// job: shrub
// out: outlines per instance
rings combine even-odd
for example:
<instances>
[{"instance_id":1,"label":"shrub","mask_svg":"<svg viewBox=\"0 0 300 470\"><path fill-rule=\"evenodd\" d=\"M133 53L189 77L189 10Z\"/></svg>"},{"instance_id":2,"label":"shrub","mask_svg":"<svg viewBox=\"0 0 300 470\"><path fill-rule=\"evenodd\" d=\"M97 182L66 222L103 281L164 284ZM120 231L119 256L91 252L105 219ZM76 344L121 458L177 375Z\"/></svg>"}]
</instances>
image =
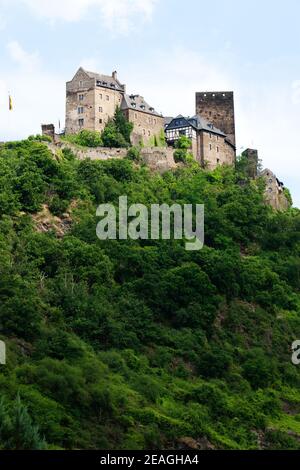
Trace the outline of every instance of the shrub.
<instances>
[{"instance_id":1,"label":"shrub","mask_svg":"<svg viewBox=\"0 0 300 470\"><path fill-rule=\"evenodd\" d=\"M46 135L42 134L44 135L37 134L37 135L34 136L34 135L29 136L28 139L30 141L47 142L52 142L52 138L50 136Z\"/></svg>"},{"instance_id":2,"label":"shrub","mask_svg":"<svg viewBox=\"0 0 300 470\"><path fill-rule=\"evenodd\" d=\"M114 121L110 120L107 124L102 134L102 139L104 147L115 148L125 148L129 146L128 142L126 140L123 135L119 132L117 127Z\"/></svg>"},{"instance_id":3,"label":"shrub","mask_svg":"<svg viewBox=\"0 0 300 470\"><path fill-rule=\"evenodd\" d=\"M108 121L104 130L102 133L102 140L105 147L113 147L120 148L125 147L125 148L130 146L130 139L131 133L133 129L133 124L127 121L122 111L117 107L114 118Z\"/></svg>"},{"instance_id":4,"label":"shrub","mask_svg":"<svg viewBox=\"0 0 300 470\"><path fill-rule=\"evenodd\" d=\"M55 195L51 201L49 205L49 208L52 214L56 216L59 216L63 214L67 210L69 203L69 201L59 198L59 196Z\"/></svg>"},{"instance_id":5,"label":"shrub","mask_svg":"<svg viewBox=\"0 0 300 470\"><path fill-rule=\"evenodd\" d=\"M175 147L176 149L174 153L174 159L176 163L187 163L192 158L191 154L187 151L191 148L192 144L191 140L189 139L185 136L181 136L175 143Z\"/></svg>"},{"instance_id":6,"label":"shrub","mask_svg":"<svg viewBox=\"0 0 300 470\"><path fill-rule=\"evenodd\" d=\"M128 150L127 154L127 158L130 160L135 161L140 161L141 159L141 153L139 148L137 147L132 147Z\"/></svg>"},{"instance_id":7,"label":"shrub","mask_svg":"<svg viewBox=\"0 0 300 470\"><path fill-rule=\"evenodd\" d=\"M175 143L175 148L185 150L187 150L191 148L192 144L191 140L185 136L181 136Z\"/></svg>"},{"instance_id":8,"label":"shrub","mask_svg":"<svg viewBox=\"0 0 300 470\"><path fill-rule=\"evenodd\" d=\"M98 147L103 145L103 144L100 133L99 132L83 129L76 135L75 139L75 143L82 146L91 147Z\"/></svg>"}]
</instances>

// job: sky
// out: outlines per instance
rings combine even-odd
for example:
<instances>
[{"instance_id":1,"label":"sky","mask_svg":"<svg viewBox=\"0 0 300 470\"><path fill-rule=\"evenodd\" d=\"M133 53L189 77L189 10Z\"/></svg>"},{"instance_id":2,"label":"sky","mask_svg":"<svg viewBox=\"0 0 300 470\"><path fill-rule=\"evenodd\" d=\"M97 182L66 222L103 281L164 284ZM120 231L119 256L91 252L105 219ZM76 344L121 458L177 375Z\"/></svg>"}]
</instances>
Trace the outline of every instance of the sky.
<instances>
[{"instance_id":1,"label":"sky","mask_svg":"<svg viewBox=\"0 0 300 470\"><path fill-rule=\"evenodd\" d=\"M235 91L237 141L238 153L248 147L257 148L264 167L270 168L291 190L295 206L300 207L300 141L299 136L300 114L300 30L299 26L300 0L215 0L211 2L200 0L181 1L177 0L0 0L0 141L23 138L40 132L40 123L52 123L64 125L65 103L65 83L73 78L79 66L107 75L117 69L120 81L126 83L128 92L141 94L152 105L166 116L191 115L195 114L195 91ZM13 112L8 111L8 93L13 97Z\"/></svg>"}]
</instances>

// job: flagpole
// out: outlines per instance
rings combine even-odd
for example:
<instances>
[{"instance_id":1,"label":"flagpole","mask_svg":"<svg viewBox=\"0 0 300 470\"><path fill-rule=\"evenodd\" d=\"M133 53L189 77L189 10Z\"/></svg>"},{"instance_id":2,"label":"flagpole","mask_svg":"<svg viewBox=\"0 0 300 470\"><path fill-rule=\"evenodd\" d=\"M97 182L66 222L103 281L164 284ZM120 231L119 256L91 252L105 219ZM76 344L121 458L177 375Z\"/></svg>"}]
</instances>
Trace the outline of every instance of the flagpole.
<instances>
[{"instance_id":1,"label":"flagpole","mask_svg":"<svg viewBox=\"0 0 300 470\"><path fill-rule=\"evenodd\" d=\"M12 124L11 120L10 103L10 98L11 94L9 90L8 93L8 122L9 136L9 140L12 140Z\"/></svg>"}]
</instances>

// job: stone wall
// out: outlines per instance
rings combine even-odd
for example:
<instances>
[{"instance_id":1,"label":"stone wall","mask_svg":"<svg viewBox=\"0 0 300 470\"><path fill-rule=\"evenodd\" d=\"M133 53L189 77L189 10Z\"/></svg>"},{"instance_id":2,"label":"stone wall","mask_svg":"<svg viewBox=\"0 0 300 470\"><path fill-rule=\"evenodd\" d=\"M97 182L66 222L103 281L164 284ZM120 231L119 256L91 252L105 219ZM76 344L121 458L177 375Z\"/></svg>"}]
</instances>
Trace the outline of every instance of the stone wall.
<instances>
[{"instance_id":1,"label":"stone wall","mask_svg":"<svg viewBox=\"0 0 300 470\"><path fill-rule=\"evenodd\" d=\"M102 132L108 120L114 116L116 108L121 105L122 93L116 90L108 88L96 86L96 80L87 76L83 70L79 70L71 82L67 82L66 95L66 134L71 134L78 133L83 128L89 130ZM79 119L85 119L82 128L79 124ZM83 113L78 114L78 108L83 107ZM78 99L82 94L83 100Z\"/></svg>"},{"instance_id":2,"label":"stone wall","mask_svg":"<svg viewBox=\"0 0 300 470\"><path fill-rule=\"evenodd\" d=\"M54 124L42 124L41 127L42 131L42 135L45 135L49 137L53 140L55 139L55 128Z\"/></svg>"},{"instance_id":3,"label":"stone wall","mask_svg":"<svg viewBox=\"0 0 300 470\"><path fill-rule=\"evenodd\" d=\"M122 95L119 91L107 88L96 87L95 92L95 119L94 130L101 132L103 131L109 119L113 118L115 114L116 108L121 106L122 99Z\"/></svg>"},{"instance_id":4,"label":"stone wall","mask_svg":"<svg viewBox=\"0 0 300 470\"><path fill-rule=\"evenodd\" d=\"M235 132L235 121L234 98L234 92L208 92L204 93L196 93L196 114L200 115L206 119L209 122L226 134L233 145L236 145Z\"/></svg>"},{"instance_id":5,"label":"stone wall","mask_svg":"<svg viewBox=\"0 0 300 470\"><path fill-rule=\"evenodd\" d=\"M71 143L60 142L58 143L46 143L46 144L53 154L56 154L58 149L69 148L80 160L89 159L94 160L124 159L127 155L127 149L121 148L105 148L101 147L93 148L86 148L82 149ZM174 149L169 147L167 148L158 148L145 148L141 149L141 157L144 162L150 169L164 172L176 167L173 155Z\"/></svg>"},{"instance_id":6,"label":"stone wall","mask_svg":"<svg viewBox=\"0 0 300 470\"><path fill-rule=\"evenodd\" d=\"M224 137L216 135L212 133L206 132L201 132L200 137L200 152L202 165L210 170L214 169L219 165L234 165L236 156L234 147L226 141Z\"/></svg>"},{"instance_id":7,"label":"stone wall","mask_svg":"<svg viewBox=\"0 0 300 470\"><path fill-rule=\"evenodd\" d=\"M159 116L153 115L137 110L127 109L124 113L127 120L133 123L134 127L132 134L131 139L133 145L138 145L142 141L146 146L149 140L155 136L159 137L164 130L164 118Z\"/></svg>"},{"instance_id":8,"label":"stone wall","mask_svg":"<svg viewBox=\"0 0 300 470\"><path fill-rule=\"evenodd\" d=\"M141 154L142 158L144 162L150 169L162 172L167 171L176 167L177 166L174 160L174 149L169 147L167 148L146 148L142 149Z\"/></svg>"},{"instance_id":9,"label":"stone wall","mask_svg":"<svg viewBox=\"0 0 300 470\"><path fill-rule=\"evenodd\" d=\"M265 197L266 203L270 205L274 209L280 211L284 211L289 209L290 204L284 192L284 188L283 184L279 182L275 174L269 169L265 169L260 175L265 179L266 183L266 188Z\"/></svg>"},{"instance_id":10,"label":"stone wall","mask_svg":"<svg viewBox=\"0 0 300 470\"><path fill-rule=\"evenodd\" d=\"M55 154L58 149L62 149L67 148L69 149L81 160L89 158L92 160L106 160L120 158L125 158L127 154L127 149L121 148L103 148L105 147L87 148L81 149L81 148L73 144L65 142L60 142L56 144L47 143L48 148Z\"/></svg>"}]
</instances>

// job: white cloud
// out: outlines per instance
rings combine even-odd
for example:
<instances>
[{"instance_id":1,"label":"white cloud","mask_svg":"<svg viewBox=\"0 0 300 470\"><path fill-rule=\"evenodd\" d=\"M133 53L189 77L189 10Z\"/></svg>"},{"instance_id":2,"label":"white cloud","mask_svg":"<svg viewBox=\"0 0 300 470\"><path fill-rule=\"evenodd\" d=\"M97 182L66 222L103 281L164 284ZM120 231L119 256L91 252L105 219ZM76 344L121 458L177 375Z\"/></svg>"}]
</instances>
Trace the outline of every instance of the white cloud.
<instances>
[{"instance_id":1,"label":"white cloud","mask_svg":"<svg viewBox=\"0 0 300 470\"><path fill-rule=\"evenodd\" d=\"M182 114L191 116L195 114L195 91L221 90L232 89L234 85L226 68L215 64L219 62L216 60L212 63L202 56L187 48L178 46L171 48L165 53L156 52L152 58L145 63L128 63L127 76L124 77L120 70L120 80L128 85L128 91L141 94L160 112L166 115L174 115Z\"/></svg>"},{"instance_id":2,"label":"white cloud","mask_svg":"<svg viewBox=\"0 0 300 470\"><path fill-rule=\"evenodd\" d=\"M7 46L8 51L13 61L17 63L19 65L23 67L30 68L37 66L38 62L38 54L36 53L29 53L25 51L18 41L11 41Z\"/></svg>"},{"instance_id":3,"label":"white cloud","mask_svg":"<svg viewBox=\"0 0 300 470\"><path fill-rule=\"evenodd\" d=\"M50 0L22 0L22 2L30 8L38 16L47 18L51 20L62 20L70 22L76 22L83 19L88 12L92 7L100 13L106 27L114 32L125 33L131 29L134 19L138 17L143 20L147 20L151 19L154 8L158 0Z\"/></svg>"}]
</instances>

